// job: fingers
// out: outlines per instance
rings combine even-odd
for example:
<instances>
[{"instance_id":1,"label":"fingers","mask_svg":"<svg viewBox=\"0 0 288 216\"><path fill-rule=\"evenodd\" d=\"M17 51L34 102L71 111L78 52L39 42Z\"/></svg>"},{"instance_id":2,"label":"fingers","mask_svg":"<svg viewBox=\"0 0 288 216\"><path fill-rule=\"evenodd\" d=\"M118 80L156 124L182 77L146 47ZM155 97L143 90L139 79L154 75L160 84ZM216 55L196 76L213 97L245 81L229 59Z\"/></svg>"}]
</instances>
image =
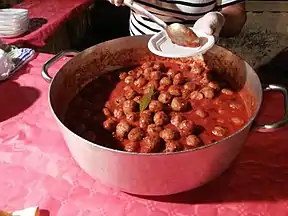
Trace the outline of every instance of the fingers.
<instances>
[{"instance_id":1,"label":"fingers","mask_svg":"<svg viewBox=\"0 0 288 216\"><path fill-rule=\"evenodd\" d=\"M211 29L211 25L209 23L208 24L206 19L202 17L203 18L198 19L194 25L193 28L198 29L196 30L200 30L206 34L211 35L213 35L214 31L212 27Z\"/></svg>"},{"instance_id":2,"label":"fingers","mask_svg":"<svg viewBox=\"0 0 288 216\"><path fill-rule=\"evenodd\" d=\"M217 37L219 34L225 22L225 18L224 17L221 13L215 12L210 12L208 13L199 19L198 19L194 25L194 28L200 30L209 35L213 35Z\"/></svg>"}]
</instances>

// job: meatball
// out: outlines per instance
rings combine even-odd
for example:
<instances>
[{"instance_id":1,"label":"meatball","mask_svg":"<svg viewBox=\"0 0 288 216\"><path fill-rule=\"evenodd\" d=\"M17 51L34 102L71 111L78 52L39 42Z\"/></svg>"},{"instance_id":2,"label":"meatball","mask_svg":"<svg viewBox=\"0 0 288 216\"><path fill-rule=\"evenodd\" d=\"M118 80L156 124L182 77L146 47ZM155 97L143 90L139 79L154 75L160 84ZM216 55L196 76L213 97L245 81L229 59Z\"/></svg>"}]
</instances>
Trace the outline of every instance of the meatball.
<instances>
[{"instance_id":1,"label":"meatball","mask_svg":"<svg viewBox=\"0 0 288 216\"><path fill-rule=\"evenodd\" d=\"M153 112L157 112L162 110L163 108L163 104L160 102L156 100L152 100L149 105L149 110L151 110Z\"/></svg>"},{"instance_id":2,"label":"meatball","mask_svg":"<svg viewBox=\"0 0 288 216\"><path fill-rule=\"evenodd\" d=\"M153 87L155 89L157 89L159 85L159 82L155 80L151 80L151 82L150 80L146 86L150 88Z\"/></svg>"},{"instance_id":3,"label":"meatball","mask_svg":"<svg viewBox=\"0 0 288 216\"><path fill-rule=\"evenodd\" d=\"M218 83L214 82L209 82L208 84L208 88L209 87L217 91L219 91L220 87L220 85Z\"/></svg>"},{"instance_id":4,"label":"meatball","mask_svg":"<svg viewBox=\"0 0 288 216\"><path fill-rule=\"evenodd\" d=\"M126 86L122 89L126 92L125 93L128 91L130 91L134 89L132 87L127 85L128 86Z\"/></svg>"},{"instance_id":5,"label":"meatball","mask_svg":"<svg viewBox=\"0 0 288 216\"><path fill-rule=\"evenodd\" d=\"M136 78L142 77L144 72L144 70L140 68L140 69L137 70Z\"/></svg>"},{"instance_id":6,"label":"meatball","mask_svg":"<svg viewBox=\"0 0 288 216\"><path fill-rule=\"evenodd\" d=\"M133 100L137 103L139 104L141 100L141 96L136 96L136 98L135 96Z\"/></svg>"},{"instance_id":7,"label":"meatball","mask_svg":"<svg viewBox=\"0 0 288 216\"><path fill-rule=\"evenodd\" d=\"M180 69L183 71L188 71L192 68L190 66L185 63L180 63Z\"/></svg>"},{"instance_id":8,"label":"meatball","mask_svg":"<svg viewBox=\"0 0 288 216\"><path fill-rule=\"evenodd\" d=\"M137 92L133 90L134 89L130 86L128 86L124 87L124 89L125 95L128 100L133 99L137 94Z\"/></svg>"},{"instance_id":9,"label":"meatball","mask_svg":"<svg viewBox=\"0 0 288 216\"><path fill-rule=\"evenodd\" d=\"M184 116L180 114L174 114L173 116L172 114L171 120L171 124L172 124L177 127L179 127L180 123L185 120Z\"/></svg>"},{"instance_id":10,"label":"meatball","mask_svg":"<svg viewBox=\"0 0 288 216\"><path fill-rule=\"evenodd\" d=\"M121 106L126 100L127 99L123 96L118 97L116 100L115 98L115 103L116 105L120 105Z\"/></svg>"},{"instance_id":11,"label":"meatball","mask_svg":"<svg viewBox=\"0 0 288 216\"><path fill-rule=\"evenodd\" d=\"M205 87L201 89L201 93L203 94L205 98L210 99L212 99L213 98L215 94L214 95L214 90L212 88L208 87Z\"/></svg>"},{"instance_id":12,"label":"meatball","mask_svg":"<svg viewBox=\"0 0 288 216\"><path fill-rule=\"evenodd\" d=\"M130 152L137 152L138 148L139 148L139 144L136 142L130 141L126 143L125 142L124 149L125 151Z\"/></svg>"},{"instance_id":13,"label":"meatball","mask_svg":"<svg viewBox=\"0 0 288 216\"><path fill-rule=\"evenodd\" d=\"M143 129L147 128L148 126L149 125L153 123L153 119L152 115L142 113L140 116L139 121L139 127Z\"/></svg>"},{"instance_id":14,"label":"meatball","mask_svg":"<svg viewBox=\"0 0 288 216\"><path fill-rule=\"evenodd\" d=\"M231 120L233 123L234 124L237 126L242 126L244 124L244 120L238 117L232 117Z\"/></svg>"},{"instance_id":15,"label":"meatball","mask_svg":"<svg viewBox=\"0 0 288 216\"><path fill-rule=\"evenodd\" d=\"M221 91L221 93L225 94L226 95L230 95L228 96L233 95L234 92L232 90L225 88L224 87Z\"/></svg>"},{"instance_id":16,"label":"meatball","mask_svg":"<svg viewBox=\"0 0 288 216\"><path fill-rule=\"evenodd\" d=\"M147 128L147 132L149 136L159 136L160 131L162 131L162 127L160 126L155 125L157 124L150 124Z\"/></svg>"},{"instance_id":17,"label":"meatball","mask_svg":"<svg viewBox=\"0 0 288 216\"><path fill-rule=\"evenodd\" d=\"M198 74L202 73L203 71L204 73L204 69L203 66L198 63L194 62L190 65L191 69L191 73Z\"/></svg>"},{"instance_id":18,"label":"meatball","mask_svg":"<svg viewBox=\"0 0 288 216\"><path fill-rule=\"evenodd\" d=\"M138 113L132 112L131 113L127 113L126 116L126 120L130 122L134 122L138 120L138 117L139 119Z\"/></svg>"},{"instance_id":19,"label":"meatball","mask_svg":"<svg viewBox=\"0 0 288 216\"><path fill-rule=\"evenodd\" d=\"M102 110L104 115L107 117L111 116L112 115L111 111L107 108L106 107L102 109L104 110Z\"/></svg>"},{"instance_id":20,"label":"meatball","mask_svg":"<svg viewBox=\"0 0 288 216\"><path fill-rule=\"evenodd\" d=\"M178 72L172 69L169 69L167 72L167 76L171 77L172 79Z\"/></svg>"},{"instance_id":21,"label":"meatball","mask_svg":"<svg viewBox=\"0 0 288 216\"><path fill-rule=\"evenodd\" d=\"M208 113L205 111L201 109L197 109L195 112L195 114L201 118L204 118L208 116Z\"/></svg>"},{"instance_id":22,"label":"meatball","mask_svg":"<svg viewBox=\"0 0 288 216\"><path fill-rule=\"evenodd\" d=\"M146 62L142 64L141 67L141 68L145 69L149 68L153 66L153 63L151 62Z\"/></svg>"},{"instance_id":23,"label":"meatball","mask_svg":"<svg viewBox=\"0 0 288 216\"><path fill-rule=\"evenodd\" d=\"M137 109L137 103L135 101L131 100L128 100L124 102L123 105L123 110L125 114L132 113L130 112L135 112Z\"/></svg>"},{"instance_id":24,"label":"meatball","mask_svg":"<svg viewBox=\"0 0 288 216\"><path fill-rule=\"evenodd\" d=\"M173 98L173 99L171 103L171 108L175 111L186 111L188 107L188 102L182 98L178 97L177 97Z\"/></svg>"},{"instance_id":25,"label":"meatball","mask_svg":"<svg viewBox=\"0 0 288 216\"><path fill-rule=\"evenodd\" d=\"M129 72L128 70L128 75L130 75L134 77L136 76L137 72L134 70L130 70Z\"/></svg>"},{"instance_id":26,"label":"meatball","mask_svg":"<svg viewBox=\"0 0 288 216\"><path fill-rule=\"evenodd\" d=\"M209 83L211 78L210 77L208 73L204 73L206 74L203 74L203 77L200 81L200 83L205 84L205 85Z\"/></svg>"},{"instance_id":27,"label":"meatball","mask_svg":"<svg viewBox=\"0 0 288 216\"><path fill-rule=\"evenodd\" d=\"M170 103L172 99L172 95L167 92L162 92L158 97L158 101L159 101L164 104L166 104Z\"/></svg>"},{"instance_id":28,"label":"meatball","mask_svg":"<svg viewBox=\"0 0 288 216\"><path fill-rule=\"evenodd\" d=\"M129 132L128 137L128 139L131 141L139 141L143 138L144 134L144 132L139 128L134 128Z\"/></svg>"},{"instance_id":29,"label":"meatball","mask_svg":"<svg viewBox=\"0 0 288 216\"><path fill-rule=\"evenodd\" d=\"M190 81L191 82L186 82L183 87L185 88L183 89L189 90L191 92L196 90L197 89L197 85L194 83Z\"/></svg>"},{"instance_id":30,"label":"meatball","mask_svg":"<svg viewBox=\"0 0 288 216\"><path fill-rule=\"evenodd\" d=\"M172 80L168 77L163 77L160 81L160 85L163 86L168 86L172 84Z\"/></svg>"},{"instance_id":31,"label":"meatball","mask_svg":"<svg viewBox=\"0 0 288 216\"><path fill-rule=\"evenodd\" d=\"M165 65L161 62L157 63L156 62L153 66L153 69L160 71L164 70L165 69Z\"/></svg>"},{"instance_id":32,"label":"meatball","mask_svg":"<svg viewBox=\"0 0 288 216\"><path fill-rule=\"evenodd\" d=\"M182 89L181 94L182 92L182 98L187 99L191 98L190 97L190 93L192 92L186 89Z\"/></svg>"},{"instance_id":33,"label":"meatball","mask_svg":"<svg viewBox=\"0 0 288 216\"><path fill-rule=\"evenodd\" d=\"M226 135L228 131L227 130L227 129L221 126L215 126L213 130L212 129L212 134L216 135L214 136L222 137Z\"/></svg>"},{"instance_id":34,"label":"meatball","mask_svg":"<svg viewBox=\"0 0 288 216\"><path fill-rule=\"evenodd\" d=\"M145 69L144 70L143 75L146 80L150 80L150 75L152 71L152 69L151 68L147 68Z\"/></svg>"},{"instance_id":35,"label":"meatball","mask_svg":"<svg viewBox=\"0 0 288 216\"><path fill-rule=\"evenodd\" d=\"M152 71L150 74L150 79L153 80L160 80L161 78L161 72L159 71Z\"/></svg>"},{"instance_id":36,"label":"meatball","mask_svg":"<svg viewBox=\"0 0 288 216\"><path fill-rule=\"evenodd\" d=\"M153 115L152 111L148 110L144 110L141 114L142 115L147 115L151 117L152 117L152 113Z\"/></svg>"},{"instance_id":37,"label":"meatball","mask_svg":"<svg viewBox=\"0 0 288 216\"><path fill-rule=\"evenodd\" d=\"M148 136L150 137L145 137L143 140L141 151L143 153L148 153L157 152L158 148L159 149L161 142L160 138L155 136L152 137Z\"/></svg>"},{"instance_id":38,"label":"meatball","mask_svg":"<svg viewBox=\"0 0 288 216\"><path fill-rule=\"evenodd\" d=\"M117 124L117 123L114 119L110 118L107 119L107 120L103 122L103 126L106 130L111 131L113 131L115 128Z\"/></svg>"},{"instance_id":39,"label":"meatball","mask_svg":"<svg viewBox=\"0 0 288 216\"><path fill-rule=\"evenodd\" d=\"M129 75L125 78L124 82L127 84L132 84L134 81L134 77L130 75Z\"/></svg>"},{"instance_id":40,"label":"meatball","mask_svg":"<svg viewBox=\"0 0 288 216\"><path fill-rule=\"evenodd\" d=\"M201 146L201 141L197 136L193 135L189 135L188 137L187 135L186 141L186 145L190 147L195 148Z\"/></svg>"},{"instance_id":41,"label":"meatball","mask_svg":"<svg viewBox=\"0 0 288 216\"><path fill-rule=\"evenodd\" d=\"M117 124L116 129L116 136L120 138L125 138L127 136L131 129L131 125L126 121L124 120L122 120Z\"/></svg>"},{"instance_id":42,"label":"meatball","mask_svg":"<svg viewBox=\"0 0 288 216\"><path fill-rule=\"evenodd\" d=\"M194 122L193 122L190 120L186 120L182 121L179 125L178 129L179 129L181 135L188 136L188 135L193 134L194 130L195 130L195 126Z\"/></svg>"},{"instance_id":43,"label":"meatball","mask_svg":"<svg viewBox=\"0 0 288 216\"><path fill-rule=\"evenodd\" d=\"M177 138L178 136L178 132L175 130L171 128L167 128L165 129L160 132L160 136L163 140L167 141L168 140L173 140Z\"/></svg>"},{"instance_id":44,"label":"meatball","mask_svg":"<svg viewBox=\"0 0 288 216\"><path fill-rule=\"evenodd\" d=\"M179 85L184 83L185 81L185 79L181 73L178 73L174 76L173 81L174 86L175 85Z\"/></svg>"},{"instance_id":45,"label":"meatball","mask_svg":"<svg viewBox=\"0 0 288 216\"><path fill-rule=\"evenodd\" d=\"M128 76L127 72L121 72L119 75L119 79L122 80L123 80Z\"/></svg>"},{"instance_id":46,"label":"meatball","mask_svg":"<svg viewBox=\"0 0 288 216\"><path fill-rule=\"evenodd\" d=\"M135 86L139 88L143 87L147 82L145 78L143 77L139 77L134 83Z\"/></svg>"},{"instance_id":47,"label":"meatball","mask_svg":"<svg viewBox=\"0 0 288 216\"><path fill-rule=\"evenodd\" d=\"M193 133L195 129L195 124L190 120L185 120L181 122L178 128L180 132L181 135L187 136L193 134Z\"/></svg>"},{"instance_id":48,"label":"meatball","mask_svg":"<svg viewBox=\"0 0 288 216\"><path fill-rule=\"evenodd\" d=\"M168 153L169 152L176 152L180 150L181 150L181 146L179 142L174 140L170 140L166 142L165 147L166 145L164 152Z\"/></svg>"},{"instance_id":49,"label":"meatball","mask_svg":"<svg viewBox=\"0 0 288 216\"><path fill-rule=\"evenodd\" d=\"M115 108L113 112L114 117L117 119L119 119L123 117L124 115L123 109L119 107L117 108Z\"/></svg>"},{"instance_id":50,"label":"meatball","mask_svg":"<svg viewBox=\"0 0 288 216\"><path fill-rule=\"evenodd\" d=\"M190 99L193 100L201 100L205 97L204 96L201 92L197 91L193 91L190 95Z\"/></svg>"},{"instance_id":51,"label":"meatball","mask_svg":"<svg viewBox=\"0 0 288 216\"><path fill-rule=\"evenodd\" d=\"M164 113L166 112L160 111L156 113L155 114L153 119L155 124L159 126L163 125L167 123L168 123L169 119L167 115Z\"/></svg>"},{"instance_id":52,"label":"meatball","mask_svg":"<svg viewBox=\"0 0 288 216\"><path fill-rule=\"evenodd\" d=\"M171 85L168 89L168 93L170 93L170 95L175 96L181 96L181 87L177 85Z\"/></svg>"}]
</instances>

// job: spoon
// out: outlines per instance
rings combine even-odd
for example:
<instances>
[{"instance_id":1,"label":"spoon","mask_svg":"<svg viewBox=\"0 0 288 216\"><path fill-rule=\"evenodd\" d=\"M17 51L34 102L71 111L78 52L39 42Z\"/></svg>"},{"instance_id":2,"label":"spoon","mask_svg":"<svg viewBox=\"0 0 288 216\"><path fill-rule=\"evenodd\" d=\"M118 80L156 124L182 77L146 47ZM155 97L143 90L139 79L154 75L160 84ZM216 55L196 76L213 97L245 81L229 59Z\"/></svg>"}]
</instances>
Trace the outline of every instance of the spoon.
<instances>
[{"instance_id":1,"label":"spoon","mask_svg":"<svg viewBox=\"0 0 288 216\"><path fill-rule=\"evenodd\" d=\"M189 28L184 25L179 23L175 23L168 25L165 22L149 12L144 8L131 0L124 0L123 4L129 7L136 12L149 18L155 22L159 25L164 29L165 29L169 37L173 43L179 45L179 46L192 47L199 47L200 45L200 40L194 32Z\"/></svg>"}]
</instances>

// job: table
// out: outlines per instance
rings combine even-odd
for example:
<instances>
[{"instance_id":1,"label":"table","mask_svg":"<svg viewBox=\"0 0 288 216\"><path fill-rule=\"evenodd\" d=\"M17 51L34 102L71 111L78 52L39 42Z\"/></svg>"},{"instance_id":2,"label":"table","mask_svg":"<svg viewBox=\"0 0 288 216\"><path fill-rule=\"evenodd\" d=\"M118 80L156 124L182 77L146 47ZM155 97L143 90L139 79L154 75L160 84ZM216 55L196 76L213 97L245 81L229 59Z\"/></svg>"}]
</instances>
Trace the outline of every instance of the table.
<instances>
[{"instance_id":1,"label":"table","mask_svg":"<svg viewBox=\"0 0 288 216\"><path fill-rule=\"evenodd\" d=\"M112 189L91 178L81 170L71 157L48 107L47 101L48 91L48 84L41 77L41 66L52 55L44 54L39 54L21 71L17 72L12 79L0 84L0 99L1 103L0 116L0 209L12 210L30 206L39 205L42 210L41 216L83 216L97 215L122 216L144 215L153 216L247 216L288 216L288 210L288 145L287 127L273 133L260 133L252 132L243 150L237 159L227 171L212 182L196 190L177 195L166 197L136 197ZM275 120L281 116L282 103L280 94L266 94L260 121ZM64 60L51 68L52 72L56 72Z\"/></svg>"},{"instance_id":2,"label":"table","mask_svg":"<svg viewBox=\"0 0 288 216\"><path fill-rule=\"evenodd\" d=\"M94 0L51 0L47 1L37 0L24 0L23 2L14 6L14 8L23 8L29 10L29 16L30 20L29 31L21 37L6 39L3 41L9 44L24 44L30 46L41 47L45 46L46 42L52 35L56 33L59 28L63 28L63 24L72 17L74 17L78 12L78 14L88 7Z\"/></svg>"}]
</instances>

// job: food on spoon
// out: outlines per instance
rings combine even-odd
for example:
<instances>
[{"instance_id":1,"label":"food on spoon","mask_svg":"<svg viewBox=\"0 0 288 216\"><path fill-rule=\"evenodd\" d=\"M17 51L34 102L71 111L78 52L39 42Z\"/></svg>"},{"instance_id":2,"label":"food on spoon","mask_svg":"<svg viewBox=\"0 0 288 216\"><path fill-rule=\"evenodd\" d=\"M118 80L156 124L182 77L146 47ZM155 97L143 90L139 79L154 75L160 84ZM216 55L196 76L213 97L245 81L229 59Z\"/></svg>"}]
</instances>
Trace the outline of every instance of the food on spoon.
<instances>
[{"instance_id":1,"label":"food on spoon","mask_svg":"<svg viewBox=\"0 0 288 216\"><path fill-rule=\"evenodd\" d=\"M200 40L197 35L193 32L193 30L189 28L182 24L178 23L173 23L167 27L167 33L169 37L173 43L181 46L190 47L198 47L202 44L200 44Z\"/></svg>"},{"instance_id":2,"label":"food on spoon","mask_svg":"<svg viewBox=\"0 0 288 216\"><path fill-rule=\"evenodd\" d=\"M193 149L216 142L234 133L243 127L249 118L240 94L236 91L214 71L210 69L201 61L195 60L184 63L180 63L175 60L166 60L145 63L128 69L124 68L120 70L105 74L94 80L81 90L71 102L66 115L65 122L69 129L88 140L95 143L111 148L123 151L142 153L168 153Z\"/></svg>"}]
</instances>

